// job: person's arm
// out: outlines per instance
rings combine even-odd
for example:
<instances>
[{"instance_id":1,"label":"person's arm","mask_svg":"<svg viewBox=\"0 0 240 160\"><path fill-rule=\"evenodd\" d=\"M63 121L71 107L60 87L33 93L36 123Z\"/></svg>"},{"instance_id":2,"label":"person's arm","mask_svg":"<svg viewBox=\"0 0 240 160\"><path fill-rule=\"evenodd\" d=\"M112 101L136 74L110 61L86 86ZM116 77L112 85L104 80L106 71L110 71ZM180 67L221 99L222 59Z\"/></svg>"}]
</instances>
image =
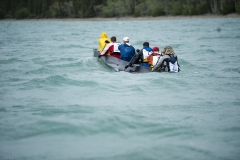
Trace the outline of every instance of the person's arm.
<instances>
[{"instance_id":1,"label":"person's arm","mask_svg":"<svg viewBox=\"0 0 240 160\"><path fill-rule=\"evenodd\" d=\"M121 49L123 44L120 44L118 47L118 48L121 53Z\"/></svg>"},{"instance_id":2,"label":"person's arm","mask_svg":"<svg viewBox=\"0 0 240 160\"><path fill-rule=\"evenodd\" d=\"M162 64L165 59L169 57L165 55L161 58L160 58L156 65L154 67L152 71L156 71Z\"/></svg>"},{"instance_id":3,"label":"person's arm","mask_svg":"<svg viewBox=\"0 0 240 160\"><path fill-rule=\"evenodd\" d=\"M141 61L139 60L143 61L143 49L142 49L138 52L139 56L138 61Z\"/></svg>"},{"instance_id":4,"label":"person's arm","mask_svg":"<svg viewBox=\"0 0 240 160\"><path fill-rule=\"evenodd\" d=\"M140 53L139 55L140 52L137 48L137 52L136 50L137 54L136 52L135 54L131 60L128 65L125 66L125 69L129 67L129 66L132 67L132 65L138 62L140 58ZM135 48L134 51L135 53Z\"/></svg>"},{"instance_id":5,"label":"person's arm","mask_svg":"<svg viewBox=\"0 0 240 160\"><path fill-rule=\"evenodd\" d=\"M140 57L139 53L138 53L136 54L135 54L129 63L129 66L132 67L132 65L138 62Z\"/></svg>"},{"instance_id":6,"label":"person's arm","mask_svg":"<svg viewBox=\"0 0 240 160\"><path fill-rule=\"evenodd\" d=\"M109 52L107 52L112 44L110 42L103 50L100 55L103 56L107 56L105 55Z\"/></svg>"}]
</instances>

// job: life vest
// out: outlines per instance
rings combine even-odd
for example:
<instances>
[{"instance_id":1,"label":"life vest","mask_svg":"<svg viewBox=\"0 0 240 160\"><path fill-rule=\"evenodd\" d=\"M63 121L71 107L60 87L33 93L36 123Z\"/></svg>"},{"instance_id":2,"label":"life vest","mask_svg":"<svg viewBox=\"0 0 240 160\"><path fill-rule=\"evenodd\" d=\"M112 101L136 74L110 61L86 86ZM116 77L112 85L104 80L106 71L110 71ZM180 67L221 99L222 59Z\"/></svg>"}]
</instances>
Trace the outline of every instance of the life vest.
<instances>
[{"instance_id":1,"label":"life vest","mask_svg":"<svg viewBox=\"0 0 240 160\"><path fill-rule=\"evenodd\" d=\"M119 42L115 42L113 43L112 43L111 47L109 49L109 53L110 55L119 59L120 59L120 49L119 51L118 46L121 44Z\"/></svg>"},{"instance_id":2,"label":"life vest","mask_svg":"<svg viewBox=\"0 0 240 160\"><path fill-rule=\"evenodd\" d=\"M157 64L158 60L162 59L161 58L161 56L159 55L155 56L153 56L153 58L152 63L153 67Z\"/></svg>"},{"instance_id":3,"label":"life vest","mask_svg":"<svg viewBox=\"0 0 240 160\"><path fill-rule=\"evenodd\" d=\"M155 68L154 67L157 63L161 57L160 58L160 54L155 54L157 55L152 54L150 55L149 55L147 59L148 59L148 63L149 63L151 68Z\"/></svg>"},{"instance_id":4,"label":"life vest","mask_svg":"<svg viewBox=\"0 0 240 160\"><path fill-rule=\"evenodd\" d=\"M119 51L118 46L121 44L118 42L114 42L113 45L113 49L109 52L112 52L109 54L114 53L120 53L120 49Z\"/></svg>"},{"instance_id":5,"label":"life vest","mask_svg":"<svg viewBox=\"0 0 240 160\"><path fill-rule=\"evenodd\" d=\"M148 62L148 59L149 55L153 54L152 53L152 51L144 48L142 51L143 55L142 62Z\"/></svg>"}]
</instances>

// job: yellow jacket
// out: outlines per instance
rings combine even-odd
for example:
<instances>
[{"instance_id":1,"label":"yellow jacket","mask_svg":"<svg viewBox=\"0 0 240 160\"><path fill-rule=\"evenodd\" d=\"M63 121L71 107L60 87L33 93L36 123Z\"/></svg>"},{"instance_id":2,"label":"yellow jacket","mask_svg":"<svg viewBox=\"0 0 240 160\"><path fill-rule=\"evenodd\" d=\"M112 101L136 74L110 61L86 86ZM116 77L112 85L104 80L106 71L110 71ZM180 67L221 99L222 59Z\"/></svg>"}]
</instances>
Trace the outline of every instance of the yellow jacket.
<instances>
[{"instance_id":1,"label":"yellow jacket","mask_svg":"<svg viewBox=\"0 0 240 160\"><path fill-rule=\"evenodd\" d=\"M110 39L108 37L106 32L102 32L99 39L98 38L99 50L100 54L101 53L103 49L104 49L107 44L106 45L105 40L108 40L110 43Z\"/></svg>"}]
</instances>

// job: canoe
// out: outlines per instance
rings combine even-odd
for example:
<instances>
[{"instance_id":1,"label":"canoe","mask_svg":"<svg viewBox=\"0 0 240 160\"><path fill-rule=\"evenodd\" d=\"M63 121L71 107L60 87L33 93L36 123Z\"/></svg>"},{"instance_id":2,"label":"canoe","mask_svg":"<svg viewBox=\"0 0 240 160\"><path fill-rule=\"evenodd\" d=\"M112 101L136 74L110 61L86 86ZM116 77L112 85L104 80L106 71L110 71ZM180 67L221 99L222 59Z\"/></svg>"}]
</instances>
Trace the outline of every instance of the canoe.
<instances>
[{"instance_id":1,"label":"canoe","mask_svg":"<svg viewBox=\"0 0 240 160\"><path fill-rule=\"evenodd\" d=\"M128 67L126 70L125 67L129 62L125 61L122 60L112 56L102 56L98 59L104 62L105 64L113 69L118 72L119 71L123 71L133 73L147 73L151 72L151 68L150 67L142 66L138 64L133 64L133 67ZM98 57L99 55L99 51L98 53L97 49L93 49L93 55L94 57Z\"/></svg>"}]
</instances>

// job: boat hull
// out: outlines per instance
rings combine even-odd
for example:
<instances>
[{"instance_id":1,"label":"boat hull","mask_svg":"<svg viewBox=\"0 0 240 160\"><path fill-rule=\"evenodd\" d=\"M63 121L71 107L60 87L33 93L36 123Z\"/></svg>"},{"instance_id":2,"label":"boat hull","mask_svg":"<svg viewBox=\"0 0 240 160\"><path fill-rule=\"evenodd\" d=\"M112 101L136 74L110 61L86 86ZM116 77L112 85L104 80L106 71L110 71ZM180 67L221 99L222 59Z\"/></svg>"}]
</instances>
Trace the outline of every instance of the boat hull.
<instances>
[{"instance_id":1,"label":"boat hull","mask_svg":"<svg viewBox=\"0 0 240 160\"><path fill-rule=\"evenodd\" d=\"M128 65L129 62L125 61L122 60L112 56L102 56L98 59L101 60L108 66L112 68L116 71L123 71L133 73L146 73L151 72L151 68L150 67L142 66L141 66L137 64L133 64L133 66L131 67L127 67L129 68L125 69L125 66ZM92 51L94 51L93 55L94 57L98 57L99 56L99 52L95 49Z\"/></svg>"}]
</instances>

